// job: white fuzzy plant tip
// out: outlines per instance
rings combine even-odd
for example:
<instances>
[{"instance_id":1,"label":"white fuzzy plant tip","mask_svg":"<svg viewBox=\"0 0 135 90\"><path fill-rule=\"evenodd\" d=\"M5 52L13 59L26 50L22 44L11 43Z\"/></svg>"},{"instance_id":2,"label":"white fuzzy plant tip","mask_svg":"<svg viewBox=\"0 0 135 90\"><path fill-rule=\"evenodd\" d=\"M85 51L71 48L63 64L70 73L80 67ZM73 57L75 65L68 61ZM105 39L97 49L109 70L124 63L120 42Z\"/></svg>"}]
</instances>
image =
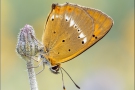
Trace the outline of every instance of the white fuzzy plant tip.
<instances>
[{"instance_id":1,"label":"white fuzzy plant tip","mask_svg":"<svg viewBox=\"0 0 135 90\"><path fill-rule=\"evenodd\" d=\"M18 37L18 40L16 48L17 53L24 59L27 61L31 60L32 57L36 55L39 51L39 47L42 47L40 45L42 44L36 39L35 34L33 27L27 24L20 30Z\"/></svg>"}]
</instances>

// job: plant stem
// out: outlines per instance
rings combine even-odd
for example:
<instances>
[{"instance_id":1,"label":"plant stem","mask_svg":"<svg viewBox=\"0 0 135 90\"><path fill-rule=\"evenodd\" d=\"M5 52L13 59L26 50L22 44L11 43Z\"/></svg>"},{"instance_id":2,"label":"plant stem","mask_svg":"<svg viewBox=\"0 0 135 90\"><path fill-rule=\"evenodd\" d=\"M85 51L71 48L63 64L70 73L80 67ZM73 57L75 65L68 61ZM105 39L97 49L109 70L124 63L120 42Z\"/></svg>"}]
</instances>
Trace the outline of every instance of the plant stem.
<instances>
[{"instance_id":1,"label":"plant stem","mask_svg":"<svg viewBox=\"0 0 135 90\"><path fill-rule=\"evenodd\" d=\"M33 67L33 60L29 60L28 62L27 60L27 66L29 79L30 85L31 90L38 90L38 88L36 79L36 75L34 70L35 69L30 67Z\"/></svg>"}]
</instances>

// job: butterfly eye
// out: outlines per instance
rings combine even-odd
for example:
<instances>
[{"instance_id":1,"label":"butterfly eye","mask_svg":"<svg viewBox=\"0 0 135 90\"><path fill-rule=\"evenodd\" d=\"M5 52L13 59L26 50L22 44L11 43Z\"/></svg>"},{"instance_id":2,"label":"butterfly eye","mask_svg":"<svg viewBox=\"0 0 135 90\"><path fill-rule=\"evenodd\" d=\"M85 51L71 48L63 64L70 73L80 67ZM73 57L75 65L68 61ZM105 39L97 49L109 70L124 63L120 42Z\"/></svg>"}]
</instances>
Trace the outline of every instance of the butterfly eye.
<instances>
[{"instance_id":1,"label":"butterfly eye","mask_svg":"<svg viewBox=\"0 0 135 90\"><path fill-rule=\"evenodd\" d=\"M58 66L56 66L52 67L53 70L57 70L58 68Z\"/></svg>"},{"instance_id":2,"label":"butterfly eye","mask_svg":"<svg viewBox=\"0 0 135 90\"><path fill-rule=\"evenodd\" d=\"M56 74L60 73L58 72L59 70L59 65L57 65L50 68L50 69L52 73Z\"/></svg>"}]
</instances>

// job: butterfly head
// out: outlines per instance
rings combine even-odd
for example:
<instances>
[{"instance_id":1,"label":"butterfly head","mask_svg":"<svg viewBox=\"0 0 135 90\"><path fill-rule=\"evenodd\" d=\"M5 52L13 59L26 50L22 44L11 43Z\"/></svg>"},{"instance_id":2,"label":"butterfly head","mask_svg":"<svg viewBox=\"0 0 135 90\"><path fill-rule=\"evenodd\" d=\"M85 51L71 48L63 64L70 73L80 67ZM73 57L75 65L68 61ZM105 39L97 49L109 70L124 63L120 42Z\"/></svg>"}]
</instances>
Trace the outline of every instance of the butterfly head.
<instances>
[{"instance_id":1,"label":"butterfly head","mask_svg":"<svg viewBox=\"0 0 135 90\"><path fill-rule=\"evenodd\" d=\"M49 66L50 71L55 74L59 74L59 72L60 64L52 65L50 61L49 60L45 58L44 54L40 54L39 57L39 58L43 63L43 67L45 65ZM42 50L41 51L42 53Z\"/></svg>"}]
</instances>

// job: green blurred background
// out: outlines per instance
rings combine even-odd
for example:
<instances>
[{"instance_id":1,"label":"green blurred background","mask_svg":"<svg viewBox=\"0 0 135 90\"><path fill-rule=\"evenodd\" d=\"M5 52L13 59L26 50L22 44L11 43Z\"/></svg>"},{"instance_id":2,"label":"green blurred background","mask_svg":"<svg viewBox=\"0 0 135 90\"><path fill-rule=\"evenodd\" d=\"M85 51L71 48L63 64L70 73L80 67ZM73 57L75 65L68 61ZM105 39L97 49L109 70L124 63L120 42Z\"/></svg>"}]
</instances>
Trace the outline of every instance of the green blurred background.
<instances>
[{"instance_id":1,"label":"green blurred background","mask_svg":"<svg viewBox=\"0 0 135 90\"><path fill-rule=\"evenodd\" d=\"M70 61L62 64L63 68L69 73L74 80L81 88L81 90L134 90L134 0L67 0L69 1L63 0L1 0L1 90L30 90L28 78L27 74L26 63L24 60L19 57L15 51L17 40L17 36L20 30L25 24L29 24L33 26L35 30L37 38L41 40L42 35L44 26L47 16L51 9L51 3L61 3L69 2L81 5L98 9L104 12L113 18L114 22L114 25L109 33L100 41L81 55ZM57 75L52 74L47 67L42 73L37 76L37 79L39 90L62 90L61 74ZM73 84L67 75L64 72L64 79L67 90L78 90ZM38 72L41 68L35 70Z\"/></svg>"}]
</instances>

